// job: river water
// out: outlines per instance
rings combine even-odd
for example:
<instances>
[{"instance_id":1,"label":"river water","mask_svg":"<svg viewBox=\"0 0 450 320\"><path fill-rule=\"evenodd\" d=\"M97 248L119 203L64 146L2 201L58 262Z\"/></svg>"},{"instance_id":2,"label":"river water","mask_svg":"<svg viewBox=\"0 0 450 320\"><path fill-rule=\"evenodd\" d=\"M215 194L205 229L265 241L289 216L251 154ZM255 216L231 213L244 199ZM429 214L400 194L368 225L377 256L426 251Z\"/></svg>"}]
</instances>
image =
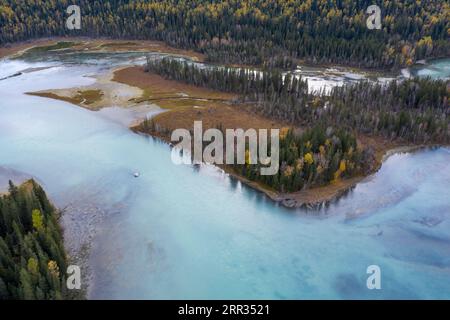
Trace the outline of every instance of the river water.
<instances>
[{"instance_id":1,"label":"river water","mask_svg":"<svg viewBox=\"0 0 450 320\"><path fill-rule=\"evenodd\" d=\"M42 185L58 207L66 209L63 218L67 246L70 252L77 252L87 244L90 248L87 263L81 271L89 274L89 298L136 299L198 299L241 298L268 299L351 298L355 299L414 298L450 298L450 148L429 149L407 154L397 154L390 157L376 174L357 185L353 191L333 205L318 211L290 210L278 206L260 194L233 180L216 168L209 166L196 167L172 165L169 146L145 136L133 133L119 121L113 121L103 113L85 110L64 102L27 95L23 92L87 85L95 81L90 75L105 72L113 66L141 60L137 54L87 56L61 59L0 60L0 78L31 68L50 67L0 81L0 183L4 185L9 177L18 180L33 176ZM366 268L377 264L381 270L381 290L368 290ZM138 179L132 175L137 170L142 174Z\"/></svg>"}]
</instances>

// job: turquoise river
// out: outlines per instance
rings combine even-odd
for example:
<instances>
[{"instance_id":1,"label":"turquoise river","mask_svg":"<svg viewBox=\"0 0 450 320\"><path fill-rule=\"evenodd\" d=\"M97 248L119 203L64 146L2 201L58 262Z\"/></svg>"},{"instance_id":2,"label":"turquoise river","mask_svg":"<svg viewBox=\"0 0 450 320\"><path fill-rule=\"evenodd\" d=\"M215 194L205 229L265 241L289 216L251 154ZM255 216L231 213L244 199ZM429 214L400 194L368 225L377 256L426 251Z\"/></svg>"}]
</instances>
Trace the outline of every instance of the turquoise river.
<instances>
[{"instance_id":1,"label":"turquoise river","mask_svg":"<svg viewBox=\"0 0 450 320\"><path fill-rule=\"evenodd\" d=\"M391 155L378 172L361 182L348 195L326 208L319 210L287 210L211 166L175 166L170 159L170 146L149 137L133 133L119 118L134 116L128 111L92 112L61 101L25 95L29 91L72 87L94 83L93 75L108 72L112 67L130 63L143 63L143 57L138 54L128 53L111 55L90 55L0 60L0 93L0 191L10 178L18 182L31 176L42 184L56 205L64 211L63 220L66 245L73 256L82 259L83 285L89 285L89 298L136 299L312 299L369 299L450 298L450 149L445 147ZM444 60L411 72L422 76L449 77L450 60ZM377 264L381 270L381 290L368 290L366 268ZM142 174L138 179L132 175L137 170ZM5 78L25 69L21 75Z\"/></svg>"}]
</instances>

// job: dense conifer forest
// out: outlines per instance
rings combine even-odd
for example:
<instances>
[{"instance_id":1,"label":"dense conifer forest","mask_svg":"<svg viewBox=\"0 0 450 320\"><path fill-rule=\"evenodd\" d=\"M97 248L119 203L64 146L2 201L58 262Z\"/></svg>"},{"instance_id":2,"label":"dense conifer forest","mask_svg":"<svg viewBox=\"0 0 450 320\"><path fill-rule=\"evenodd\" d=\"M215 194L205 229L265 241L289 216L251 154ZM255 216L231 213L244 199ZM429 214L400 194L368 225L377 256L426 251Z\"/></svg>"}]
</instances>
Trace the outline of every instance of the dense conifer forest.
<instances>
[{"instance_id":1,"label":"dense conifer forest","mask_svg":"<svg viewBox=\"0 0 450 320\"><path fill-rule=\"evenodd\" d=\"M65 275L67 260L63 244L62 233L58 223L58 213L49 201L43 189L32 180L18 187L10 183L9 193L0 197L0 300L17 299L38 300L49 299L64 299L71 298L71 294L66 291Z\"/></svg>"},{"instance_id":2,"label":"dense conifer forest","mask_svg":"<svg viewBox=\"0 0 450 320\"><path fill-rule=\"evenodd\" d=\"M165 58L163 59L147 59L146 71L158 74L166 78L200 86L239 94L238 103L246 103L252 105L255 111L263 115L289 123L295 128L307 129L300 133L293 129L283 136L280 142L280 159L281 169L276 176L259 176L259 165L235 165L234 169L251 180L260 181L280 191L297 191L306 187L323 185L341 178L367 174L373 170L375 163L374 149L357 145L356 138L359 134L381 137L390 141L397 140L405 143L426 144L438 143L449 144L450 137L447 81L416 78L384 84L365 82L333 88L330 93L313 94L309 92L307 81L276 70L268 70L256 72L241 68L201 67L191 63ZM147 129L152 130L151 124L147 124Z\"/></svg>"},{"instance_id":3,"label":"dense conifer forest","mask_svg":"<svg viewBox=\"0 0 450 320\"><path fill-rule=\"evenodd\" d=\"M336 130L331 127L315 126L297 135L291 130L280 137L280 169L276 175L260 175L260 164L252 165L248 163L244 165L234 165L232 169L252 181L258 181L278 191L285 192L293 192L312 187L326 185L339 179L363 175L372 171L375 165L375 156L373 150L365 147L361 148L357 144L355 135L345 130Z\"/></svg>"},{"instance_id":4,"label":"dense conifer forest","mask_svg":"<svg viewBox=\"0 0 450 320\"><path fill-rule=\"evenodd\" d=\"M133 40L150 40L161 41L173 47L162 46L158 41L159 49L168 49L160 55L148 57L144 71L162 76L147 77L140 64L128 69L130 61L136 61L134 55L127 53L127 59L122 65L112 60L108 62L110 77L106 75L107 63L91 65L92 60L104 52L109 56L116 41L107 50L109 40L88 42L97 44L70 53L96 53L88 60L52 61L50 68L81 63L83 76L93 77L97 69L102 77L96 77L96 83L79 87L52 90L58 94L41 90L28 94L68 101L94 111L124 101L120 107L129 106L133 114L124 113L124 122L144 114L157 114L150 104L156 103L169 110L166 122L174 125L190 123L192 118L227 121L231 119L241 125L245 114L248 127L257 123L262 127L280 128L279 155L279 171L273 175L261 175L261 164L253 164L248 146L240 164L222 166L227 172L252 185L287 206L309 205L330 201L319 193L323 190L339 191L332 196L337 198L339 192L379 169L381 155L394 146L413 146L450 145L450 111L449 106L450 80L433 80L429 78L410 78L381 83L367 80L335 87L329 91L311 92L307 80L293 73L297 65L319 65L325 69L331 64L388 71L425 63L418 60L450 56L450 2L442 0L249 0L0 0L0 49L8 47L19 52L21 45L13 46L19 42L49 37L68 37L63 39L52 39L56 44L32 48L29 53L63 52L83 41L78 37L124 39L124 43L136 45ZM169 229L171 216L156 222L165 228L154 227L148 230L178 231L182 237L172 239L156 234L146 239L145 220L151 220L161 212L170 212L173 206L167 206L163 197L162 206L145 218L129 224L121 216L113 221L126 222L127 232L136 236L124 238L119 247L111 240L116 233L102 235L101 244L111 242L109 246L101 247L103 256L92 264L98 273L105 272L98 283L109 285L98 292L107 297L123 297L206 296L216 293L200 281L207 280L242 279L241 272L252 287L248 292L251 297L256 298L269 292L269 297L309 297L297 289L280 290L285 281L297 280L299 276L298 268L289 268L282 278L275 277L281 260L297 266L298 259L304 275L313 270L318 265L309 263L308 255L320 259L339 246L313 254L306 250L305 262L292 255L294 251L284 242L263 237L280 232L267 231L258 225L248 232L242 228L237 232L247 232L253 242L236 248L252 249L230 255L227 248L215 247L216 242L222 245L224 241L215 241L211 234L225 235L231 239L234 234L215 226L227 225L216 219L212 225L203 225L206 232L190 237L189 229L197 231L202 212L201 205L206 208L205 217L211 217L211 210L218 205L192 202L206 189L197 187L203 181L198 179L188 188L196 191L183 196L184 207L196 213L196 228L190 228L191 219L180 220L176 228L185 223L187 228ZM63 231L59 223L61 213L51 203L42 187L31 179L18 187L10 181L8 191L0 194L0 300L47 300L84 299L84 292L68 290L66 284L69 259L64 247ZM94 137L70 154L77 160L85 154L86 146L97 145L107 146L96 153L106 156L116 167L99 166L89 167L87 172L96 172L94 178L122 170L128 178L139 183L137 191L158 186L158 182L164 181L163 191L169 190L173 182L153 174L150 180L140 176L151 169L141 164L123 161L127 155L115 149L136 150L131 156L147 155L136 151L149 147L126 136L122 144L109 146L105 139L112 136L124 135L120 112L100 119L114 121L108 136ZM323 292L318 289L322 279L307 282L313 293L320 292L319 296L352 298L360 293L352 289L354 278L351 273L339 274L340 265L324 279L338 279ZM117 185L127 184L125 192L140 195L120 177L107 182L113 187L101 190L107 195L105 213L112 207L119 215L124 207L126 213L134 214L135 209L151 208L151 201L158 200L159 193L149 199L149 205L137 196L138 206L126 206L110 201L117 193L107 193ZM169 258L179 251L178 242L185 244L184 253L197 252L195 245L205 239L212 240L211 252L226 252L224 256L212 256L220 264L210 264L207 256L194 257L197 261L192 262L188 254L179 255L173 265ZM367 207L370 212L385 208L404 209L402 190L395 190L396 196L384 198L384 193L390 193L375 185L378 192L356 197L368 199L381 194L380 203ZM166 139L172 130L157 125L162 118L153 117L132 128ZM71 30L66 27L67 9L71 4L81 7L81 30ZM26 78L26 73L48 68L29 64L30 67L0 80L6 80L20 75L24 86L17 86L18 90L29 87L28 82L43 79L50 74L41 74L35 78ZM375 4L381 8L381 30L370 30L366 24L368 7ZM250 253L281 253L276 265L253 259L239 260L239 256ZM395 255L402 264L415 251L401 255L399 250L390 251L384 250L384 243L376 244L362 238L363 243L385 255ZM30 144L20 145L17 154L10 159L20 158L24 151L33 151L40 141L51 142L54 131L49 130L48 136L41 135ZM408 231L409 225L428 227L436 218L416 215L421 219L408 220L400 226L401 231ZM97 218L86 223L89 233L79 232L78 226L71 232L87 235L86 240L96 240L91 235L106 219ZM345 219L366 215L363 201L357 200L345 215ZM142 253L153 262L163 258L156 268L142 268L137 264L143 261L141 255L138 260L129 259L135 252ZM125 270L153 272L150 278L128 274L116 278L116 272ZM307 238L316 239L313 228L307 228L300 238L287 238L297 244ZM162 81L162 78L233 94L225 94ZM57 140L58 144L73 143L80 134L70 128L68 139ZM191 283L181 276L179 270L196 271ZM442 264L438 250L427 263L431 266ZM44 126L50 121L64 121L73 114L61 113L60 118L43 119ZM336 258L352 258L359 253L350 248ZM191 61L181 57L165 57L167 52L194 56ZM275 218L264 225L283 227L285 222ZM81 212L95 217L96 204ZM243 206L249 197L240 195L239 206L254 210L249 206ZM439 292L439 276L431 278L430 282ZM322 186L329 186L294 195L286 194ZM88 101L82 97L90 92L97 92L97 96ZM48 149L56 155L68 149L56 147ZM399 172L406 175L417 175L415 168ZM393 263L385 268L396 272L402 268ZM206 266L204 275L197 271L197 262ZM387 170L378 182L384 187L385 177L393 172ZM300 200L305 194L315 196L312 202ZM8 109L6 120L19 118ZM414 280L411 292L415 298L414 288L423 288ZM126 69L123 82L115 74ZM74 75L62 73L56 79L66 79ZM412 231L405 241L415 244ZM436 190L431 188L420 196L424 198ZM199 282L203 286L198 290L188 291ZM60 170L59 162L68 160L67 155L55 162ZM20 141L26 136L6 135ZM373 239L371 228L363 237ZM216 127L226 132L223 123L218 122ZM428 185L443 180L423 180ZM235 293L226 288L224 298ZM83 116L80 121L89 120L94 126L98 123ZM127 93L127 85L139 87ZM432 246L417 246L423 252ZM240 213L230 205L227 211ZM350 287L344 286L347 278L351 279ZM138 70L138 78L128 76ZM305 242L304 248L317 249ZM333 226L334 233L340 236L341 232ZM231 289L242 289L231 282ZM419 178L407 183L422 183ZM144 42L150 46L152 51L155 43ZM296 228L292 220L283 219ZM170 108L159 102L170 102ZM222 107L222 115L218 116L217 110ZM255 212L263 207L258 202ZM160 93L162 87L172 89ZM66 193L75 190L66 186ZM254 270L256 277L247 276ZM12 57L4 61L15 63ZM198 52L176 50L171 47ZM101 89L91 90L95 84ZM7 145L6 150L17 151ZM106 257L111 251L117 254ZM129 289L137 283L136 290ZM262 264L255 269L255 262ZM272 288L271 283L281 284ZM134 47L131 51L143 51ZM159 238L167 241L154 242ZM15 87L18 82L9 82ZM325 227L319 235L326 233ZM216 213L215 218L224 216ZM395 218L403 217L396 213Z\"/></svg>"},{"instance_id":5,"label":"dense conifer forest","mask_svg":"<svg viewBox=\"0 0 450 320\"><path fill-rule=\"evenodd\" d=\"M300 59L316 63L336 63L355 66L393 68L412 64L417 59L450 55L450 7L447 1L433 0L380 1L326 0L296 0L292 1L256 0L207 1L201 0L117 0L103 1L81 0L74 1L36 0L0 0L0 45L28 39L50 36L86 36L162 40L173 46L191 49L204 53L209 61L230 64L263 65L269 67L291 68ZM71 4L80 5L82 20L82 30L70 30L65 27L66 9ZM367 15L366 10L372 4L380 5L382 16L382 30L369 30L366 26Z\"/></svg>"},{"instance_id":6,"label":"dense conifer forest","mask_svg":"<svg viewBox=\"0 0 450 320\"><path fill-rule=\"evenodd\" d=\"M240 68L231 68L213 67L201 68L191 63L165 58L157 60L148 59L146 69L167 78L209 88L240 94L240 102L253 103L256 111L264 115L291 123L295 126L308 126L319 124L326 126L336 126L361 133L379 135L391 139L401 139L413 143L450 143L449 123L450 111L448 107L448 81L415 78L402 81L392 81L387 84L374 83L366 81L340 87L334 87L329 94L310 94L307 81L289 74L284 74L277 70L268 70L256 72Z\"/></svg>"},{"instance_id":7,"label":"dense conifer forest","mask_svg":"<svg viewBox=\"0 0 450 320\"><path fill-rule=\"evenodd\" d=\"M450 55L450 7L447 2L435 0L377 1L382 13L382 30L369 30L366 25L366 10L374 1L330 0L259 1L253 0L233 1L173 0L162 1L124 0L100 1L79 0L74 2L31 0L18 1L0 0L0 45L47 36L82 36L161 40L176 47L194 50L205 54L207 61L223 64L241 64L262 66L261 71L249 71L243 68L215 67L200 68L196 65L171 59L149 60L145 68L166 78L200 86L239 94L238 102L251 105L256 113L288 123L303 131L292 130L284 134L280 146L281 171L275 176L259 176L257 166L241 165L234 169L252 180L260 181L280 191L296 191L306 187L325 184L340 178L363 174L372 170L374 159L373 150L359 148L356 141L359 134L418 144L449 143L448 81L435 81L428 79L413 79L385 84L366 82L333 88L330 93L310 94L307 81L280 70L294 68L299 59L315 63L331 63L373 68L396 68L410 65L420 59ZM66 9L71 3L81 6L82 30L70 30L65 27Z\"/></svg>"}]
</instances>

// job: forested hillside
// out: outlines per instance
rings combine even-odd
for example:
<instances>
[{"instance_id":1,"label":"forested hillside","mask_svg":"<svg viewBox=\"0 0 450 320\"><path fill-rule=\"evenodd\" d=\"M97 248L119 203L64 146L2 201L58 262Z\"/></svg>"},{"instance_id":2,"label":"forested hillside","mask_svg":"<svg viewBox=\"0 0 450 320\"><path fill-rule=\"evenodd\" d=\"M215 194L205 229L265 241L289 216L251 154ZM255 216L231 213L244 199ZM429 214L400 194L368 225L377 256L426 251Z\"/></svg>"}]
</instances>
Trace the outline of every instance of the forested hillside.
<instances>
[{"instance_id":1,"label":"forested hillside","mask_svg":"<svg viewBox=\"0 0 450 320\"><path fill-rule=\"evenodd\" d=\"M51 204L42 188L33 181L29 181L18 188L10 183L9 193L0 197L0 300L11 299L25 299L29 300L40 299L61 299L68 298L65 281L65 273L67 261L63 245L62 233L57 220L57 212Z\"/></svg>"},{"instance_id":2,"label":"forested hillside","mask_svg":"<svg viewBox=\"0 0 450 320\"><path fill-rule=\"evenodd\" d=\"M0 0L0 44L47 36L82 35L96 37L103 36L126 38L162 40L174 46L196 50L206 54L209 61L278 67L293 67L297 58L318 63L336 63L367 67L396 67L408 65L421 58L450 55L450 6L447 1L435 0L378 1L328 0L295 0L291 1L257 0L208 1L200 0L148 0L117 0L105 1L79 0L75 1L35 0ZM66 9L70 4L77 4L81 7L82 21L82 30L70 30L65 27ZM382 15L382 30L369 30L366 26L366 8L374 3L380 6Z\"/></svg>"}]
</instances>

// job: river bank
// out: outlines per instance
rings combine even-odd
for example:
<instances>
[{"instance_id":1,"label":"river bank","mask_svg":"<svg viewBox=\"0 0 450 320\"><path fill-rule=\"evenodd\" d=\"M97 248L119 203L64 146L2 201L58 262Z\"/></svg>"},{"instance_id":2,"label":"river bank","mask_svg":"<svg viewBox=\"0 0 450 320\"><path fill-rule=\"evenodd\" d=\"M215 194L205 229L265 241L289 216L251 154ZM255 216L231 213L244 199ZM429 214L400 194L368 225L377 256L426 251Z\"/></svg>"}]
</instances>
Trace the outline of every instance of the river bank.
<instances>
[{"instance_id":1,"label":"river bank","mask_svg":"<svg viewBox=\"0 0 450 320\"><path fill-rule=\"evenodd\" d=\"M35 39L9 44L4 46L0 46L0 58L17 58L31 50L38 51L66 51L70 50L75 52L92 53L125 52L156 52L164 54L170 54L182 57L188 57L194 61L201 62L205 59L204 55L190 50L185 50L172 47L160 41L140 40L124 40L104 38L74 37L50 37L46 38Z\"/></svg>"},{"instance_id":2,"label":"river bank","mask_svg":"<svg viewBox=\"0 0 450 320\"><path fill-rule=\"evenodd\" d=\"M199 87L165 79L160 76L145 72L143 66L128 65L111 69L107 74L95 76L95 83L87 86L64 89L47 90L27 93L33 95L65 101L93 111L97 111L113 106L126 109L132 109L150 105L157 105L162 109L151 117L152 128L148 128L148 116L129 125L133 131L151 135L171 144L170 133L177 128L191 128L194 121L202 121L205 129L221 127L226 128L243 128L267 129L278 128L286 131L291 125L251 113L251 106L243 104L236 105L237 95ZM412 150L418 146L405 145L400 142L392 142L384 139L359 136L359 145L363 147L370 146L376 151L376 162L367 176L358 176L337 181L325 186L318 186L292 193L284 193L276 191L260 183L250 181L236 173L231 168L224 166L220 167L229 175L264 194L274 201L279 203L286 207L293 208L303 207L314 208L329 204L347 193L368 176L379 170L386 155L399 150ZM70 46L72 50L89 52L109 50L115 52L128 52L131 48L143 50L150 50L156 46L153 42L142 44L137 48L135 43L106 40L91 40L86 42L74 43ZM180 51L164 47L159 47L167 54L180 54ZM202 57L197 57L191 54L192 59L200 61ZM301 131L302 127L293 129ZM188 57L189 53L183 52Z\"/></svg>"},{"instance_id":3,"label":"river bank","mask_svg":"<svg viewBox=\"0 0 450 320\"><path fill-rule=\"evenodd\" d=\"M221 127L225 128L260 129L271 129L276 128L287 131L291 125L267 118L251 112L251 106L242 105L236 106L233 102L234 96L228 94L228 101L225 93L220 104L208 102L212 94L215 98L221 94L209 89L196 87L179 82L165 79L157 75L145 72L142 67L129 67L114 72L114 81L138 87L156 94L154 98L157 104L160 98L174 95L167 92L167 88L175 88L174 90L180 92L188 92L195 91L197 96L201 95L207 103L201 107L191 103L175 106L171 105L164 107L168 110L157 115L149 121L145 121L131 128L133 131L148 134L171 145L170 135L172 131L178 128L192 129L193 121L202 121L204 129ZM387 157L397 152L410 152L427 146L408 145L400 141L391 141L378 137L371 137L360 135L357 140L360 147L372 147L375 153L375 162L371 171L366 175L339 180L324 186L317 186L296 192L290 193L279 192L263 184L249 180L235 172L232 168L225 165L218 166L226 173L250 187L264 194L272 200L288 208L317 208L330 204L345 195L354 188L357 184L378 171ZM294 128L293 129L301 132L302 128Z\"/></svg>"},{"instance_id":4,"label":"river bank","mask_svg":"<svg viewBox=\"0 0 450 320\"><path fill-rule=\"evenodd\" d=\"M392 142L386 141L369 145L375 148L376 158L374 169L366 175L337 180L325 186L317 186L305 189L300 191L289 193L280 192L263 184L256 181L252 181L235 172L232 168L225 165L215 165L219 168L226 174L256 191L261 193L268 197L272 201L290 209L294 209L298 208L315 210L328 206L344 197L355 188L358 183L360 183L374 175L380 170L384 162L392 155L404 153L410 153L428 148L438 147L440 146L432 144L426 145L407 145L400 142ZM172 142L167 134L161 133L155 131L151 132L142 128L141 124L139 124L130 128L137 133L144 133L172 146ZM378 138L364 137L363 140L381 140Z\"/></svg>"},{"instance_id":5,"label":"river bank","mask_svg":"<svg viewBox=\"0 0 450 320\"><path fill-rule=\"evenodd\" d=\"M1 229L0 238L2 245L2 273L0 279L3 285L0 298L8 300L85 300L85 291L80 288L73 290L68 290L66 282L68 266L75 262L65 249L63 228L60 222L61 213L53 204L42 187L31 178L18 184L10 182L9 190L0 194L0 211L1 215L0 222ZM11 276L20 269L20 276ZM17 251L16 248L23 248ZM33 246L28 244L33 242Z\"/></svg>"},{"instance_id":6,"label":"river bank","mask_svg":"<svg viewBox=\"0 0 450 320\"><path fill-rule=\"evenodd\" d=\"M171 80L167 80L157 75L145 72L143 67L133 66L123 66L112 70L107 74L96 78L96 82L88 86L66 89L48 90L40 92L32 92L27 94L56 99L72 103L84 108L95 111L112 106L127 109L131 109L150 104L158 105L162 109L152 117L134 121L129 127L133 131L150 135L171 145L170 133L177 128L191 128L195 121L202 121L204 129L221 127L225 128L260 129L269 129L276 128L288 131L289 124L266 118L251 112L251 106L234 104L235 95L209 89L201 88ZM228 166L219 166L227 174L254 189L265 194L270 199L288 208L317 208L328 205L350 192L357 184L378 171L386 157L396 152L408 152L425 146L417 146L407 145L398 141L393 142L379 137L358 136L358 142L361 147L370 147L374 149L376 157L376 161L371 171L366 176L358 176L339 180L324 186L317 186L291 193L283 193L257 182L251 181L238 174ZM87 92L102 92L90 103L86 103L86 98L82 95ZM152 123L152 128L148 127L148 123ZM294 130L302 131L300 127Z\"/></svg>"},{"instance_id":7,"label":"river bank","mask_svg":"<svg viewBox=\"0 0 450 320\"><path fill-rule=\"evenodd\" d=\"M139 88L114 81L112 79L114 72L124 67L121 67L105 74L93 76L96 82L90 85L70 88L46 90L31 92L27 92L26 94L65 101L90 110L97 111L107 107L116 106L127 108L137 105L132 99L133 99L142 95L143 91Z\"/></svg>"},{"instance_id":8,"label":"river bank","mask_svg":"<svg viewBox=\"0 0 450 320\"><path fill-rule=\"evenodd\" d=\"M103 73L108 65L101 61L101 66L85 68L83 59L92 66L92 55L65 66L25 74L0 82L0 126L1 166L32 174L38 177L56 205L65 209L62 217L68 254L87 242L86 266L77 261L82 271L82 286L89 285L88 298L97 299L312 299L367 299L448 298L449 286L448 282L449 196L449 149L426 150L412 154L396 154L388 159L376 174L358 184L348 196L310 216L305 209L288 210L212 166L187 167L173 165L170 161L170 149L167 144L142 134L133 134L128 128L128 123L115 121L139 108L104 108L95 112L53 99L45 99L22 94L29 91L92 84L86 76ZM42 60L1 61L2 71L17 70L59 64L44 54ZM385 288L376 292L366 289L366 267L372 264L382 265ZM102 115L112 110L120 114L112 121ZM140 172L140 178L133 177L133 172ZM118 65L111 63L111 70Z\"/></svg>"}]
</instances>

